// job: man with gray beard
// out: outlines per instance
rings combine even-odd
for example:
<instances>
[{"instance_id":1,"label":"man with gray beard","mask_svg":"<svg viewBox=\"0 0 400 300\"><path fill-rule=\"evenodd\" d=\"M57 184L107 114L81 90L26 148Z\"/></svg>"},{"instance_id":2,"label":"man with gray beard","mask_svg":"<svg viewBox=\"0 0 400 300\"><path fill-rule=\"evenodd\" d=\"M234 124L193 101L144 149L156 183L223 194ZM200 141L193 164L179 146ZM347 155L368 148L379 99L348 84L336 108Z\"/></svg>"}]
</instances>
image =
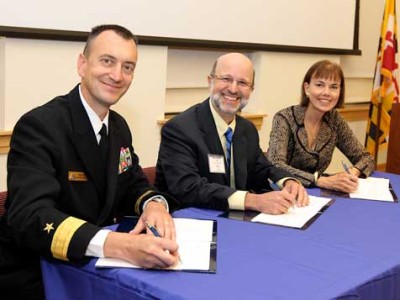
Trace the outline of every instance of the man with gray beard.
<instances>
[{"instance_id":1,"label":"man with gray beard","mask_svg":"<svg viewBox=\"0 0 400 300\"><path fill-rule=\"evenodd\" d=\"M180 201L182 207L196 207L223 210L251 210L273 214L284 214L292 205L307 206L309 201L305 188L287 172L273 166L265 157L259 145L259 138L257 130L251 122L236 113L248 104L249 97L254 88L254 71L252 62L244 55L237 53L229 53L218 58L214 64L208 79L210 90L210 97L203 102L195 105L172 119L163 126L157 166L156 186L161 190L167 192ZM269 179L274 183L272 188L267 180Z\"/></svg>"}]
</instances>

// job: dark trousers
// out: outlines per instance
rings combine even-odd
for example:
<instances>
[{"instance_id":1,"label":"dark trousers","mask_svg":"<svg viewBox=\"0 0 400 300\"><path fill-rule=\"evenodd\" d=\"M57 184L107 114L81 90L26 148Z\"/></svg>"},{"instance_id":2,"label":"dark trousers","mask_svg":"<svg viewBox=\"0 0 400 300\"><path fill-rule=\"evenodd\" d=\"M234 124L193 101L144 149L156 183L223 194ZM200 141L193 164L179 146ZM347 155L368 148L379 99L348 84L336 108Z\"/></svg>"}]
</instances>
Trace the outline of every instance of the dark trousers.
<instances>
[{"instance_id":1,"label":"dark trousers","mask_svg":"<svg viewBox=\"0 0 400 300\"><path fill-rule=\"evenodd\" d=\"M0 299L45 299L44 290L42 282L42 279L39 255L24 247L17 247L16 244L11 241L0 234Z\"/></svg>"},{"instance_id":2,"label":"dark trousers","mask_svg":"<svg viewBox=\"0 0 400 300\"><path fill-rule=\"evenodd\" d=\"M41 272L39 264L31 265L29 264L25 266L20 266L16 268L11 269L5 268L0 269L0 298L4 300L9 299L28 299L43 300L45 299L44 288L43 288Z\"/></svg>"}]
</instances>

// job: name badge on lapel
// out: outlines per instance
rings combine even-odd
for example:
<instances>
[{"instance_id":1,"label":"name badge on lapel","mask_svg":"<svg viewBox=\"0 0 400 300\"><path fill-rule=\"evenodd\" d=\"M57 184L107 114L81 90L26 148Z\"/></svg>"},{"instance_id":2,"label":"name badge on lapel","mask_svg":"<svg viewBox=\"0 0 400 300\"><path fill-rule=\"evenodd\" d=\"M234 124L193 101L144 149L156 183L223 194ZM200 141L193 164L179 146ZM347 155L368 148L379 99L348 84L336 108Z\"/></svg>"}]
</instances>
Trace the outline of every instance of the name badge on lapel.
<instances>
[{"instance_id":1,"label":"name badge on lapel","mask_svg":"<svg viewBox=\"0 0 400 300\"><path fill-rule=\"evenodd\" d=\"M88 180L85 173L84 172L74 171L69 171L68 174L68 180L71 181L88 181Z\"/></svg>"},{"instance_id":2,"label":"name badge on lapel","mask_svg":"<svg viewBox=\"0 0 400 300\"><path fill-rule=\"evenodd\" d=\"M120 174L126 171L132 164L132 158L129 147L123 148L122 146L120 150L119 166L118 170L118 174Z\"/></svg>"},{"instance_id":3,"label":"name badge on lapel","mask_svg":"<svg viewBox=\"0 0 400 300\"><path fill-rule=\"evenodd\" d=\"M209 167L210 173L214 173L225 174L225 160L224 156L220 155L208 154Z\"/></svg>"}]
</instances>

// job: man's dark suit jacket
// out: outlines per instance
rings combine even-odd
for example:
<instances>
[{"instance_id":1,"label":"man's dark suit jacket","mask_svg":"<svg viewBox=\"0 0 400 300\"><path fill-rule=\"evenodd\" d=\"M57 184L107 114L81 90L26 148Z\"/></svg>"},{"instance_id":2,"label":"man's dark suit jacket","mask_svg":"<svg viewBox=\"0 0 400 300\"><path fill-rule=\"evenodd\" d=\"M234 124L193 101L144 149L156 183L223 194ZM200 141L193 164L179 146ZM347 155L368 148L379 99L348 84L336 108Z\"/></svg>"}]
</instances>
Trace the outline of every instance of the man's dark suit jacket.
<instances>
[{"instance_id":1,"label":"man's dark suit jacket","mask_svg":"<svg viewBox=\"0 0 400 300\"><path fill-rule=\"evenodd\" d=\"M163 126L157 166L156 186L161 190L169 193L179 201L183 207L201 207L222 210L229 210L227 199L237 190L231 188L227 174L210 173L208 155L213 154L225 156L209 104L208 99L200 104L195 105L170 120ZM264 192L270 189L267 178L276 181L285 177L291 177L291 174L275 167L267 160L259 145L259 136L254 124L237 114L235 131L233 137L233 155L236 189L257 192Z\"/></svg>"},{"instance_id":2,"label":"man's dark suit jacket","mask_svg":"<svg viewBox=\"0 0 400 300\"><path fill-rule=\"evenodd\" d=\"M7 212L0 222L0 287L7 275L30 264L37 266L39 255L77 262L84 261L84 254L91 239L103 226L113 224L120 216L140 214L143 202L150 197L160 193L150 186L139 164L139 160L133 149L131 133L125 120L114 111L109 111L109 149L108 164L106 172L107 188L105 193L101 183L104 178L104 172L101 168L101 160L97 140L88 116L81 102L78 85L67 95L58 97L44 105L25 114L17 123L13 132L8 160L8 199L6 203ZM121 149L129 149L133 164L119 175L119 169ZM171 209L176 208L177 203L167 195L162 194L168 201Z\"/></svg>"}]
</instances>

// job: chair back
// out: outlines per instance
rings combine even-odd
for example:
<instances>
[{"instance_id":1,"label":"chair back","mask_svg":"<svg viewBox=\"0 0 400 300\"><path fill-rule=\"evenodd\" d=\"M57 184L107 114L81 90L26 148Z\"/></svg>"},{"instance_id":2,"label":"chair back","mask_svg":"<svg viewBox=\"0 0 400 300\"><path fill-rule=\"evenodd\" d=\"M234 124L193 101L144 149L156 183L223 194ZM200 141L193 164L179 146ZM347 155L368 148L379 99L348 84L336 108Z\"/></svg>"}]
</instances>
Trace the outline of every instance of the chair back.
<instances>
[{"instance_id":1,"label":"chair back","mask_svg":"<svg viewBox=\"0 0 400 300\"><path fill-rule=\"evenodd\" d=\"M146 176L148 180L150 185L154 185L155 181L156 173L156 168L157 167L154 166L150 167L142 168L142 169Z\"/></svg>"},{"instance_id":2,"label":"chair back","mask_svg":"<svg viewBox=\"0 0 400 300\"><path fill-rule=\"evenodd\" d=\"M5 202L7 198L7 191L1 191L0 194L0 216L3 216L5 212Z\"/></svg>"}]
</instances>

